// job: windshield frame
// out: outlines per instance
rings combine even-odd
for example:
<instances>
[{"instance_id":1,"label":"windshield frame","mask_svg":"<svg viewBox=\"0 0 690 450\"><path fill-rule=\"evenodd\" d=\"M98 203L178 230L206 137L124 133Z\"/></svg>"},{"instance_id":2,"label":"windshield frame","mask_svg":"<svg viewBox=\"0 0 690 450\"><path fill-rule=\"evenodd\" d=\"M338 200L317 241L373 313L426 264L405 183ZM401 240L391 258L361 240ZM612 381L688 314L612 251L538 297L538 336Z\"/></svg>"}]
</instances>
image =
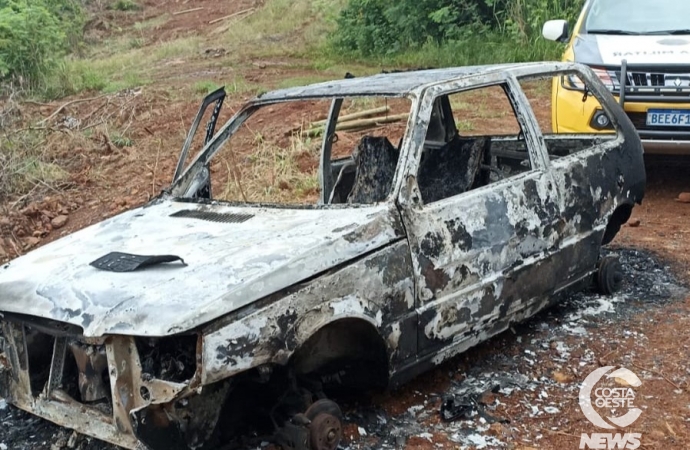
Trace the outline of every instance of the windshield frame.
<instances>
[{"instance_id":1,"label":"windshield frame","mask_svg":"<svg viewBox=\"0 0 690 450\"><path fill-rule=\"evenodd\" d=\"M322 96L297 96L278 99L264 100L259 97L244 104L218 131L213 137L190 161L180 175L165 191L175 199L182 201L204 203L213 202L221 204L239 206L257 206L290 209L333 208L350 208L374 206L378 204L388 203L397 197L401 183L400 171L405 165L407 143L412 133L418 108L417 101L418 96L417 89L406 93L396 94L387 93L365 94L353 93L341 96L336 95ZM262 202L240 202L198 198L193 198L194 183L201 177L211 161L224 147L250 118L259 111L274 105L311 101L315 100L332 102L364 98L408 99L410 103L409 117L406 124L400 148L400 156L390 192L384 201L374 204L331 204L320 201L324 194L319 195L320 200L313 204ZM323 133L321 146L320 157L330 148L330 144L327 133ZM319 166L318 177L320 192L324 189L323 162ZM328 120L337 121L340 115L339 111L332 118L329 114ZM327 161L328 167L333 161Z\"/></svg>"}]
</instances>

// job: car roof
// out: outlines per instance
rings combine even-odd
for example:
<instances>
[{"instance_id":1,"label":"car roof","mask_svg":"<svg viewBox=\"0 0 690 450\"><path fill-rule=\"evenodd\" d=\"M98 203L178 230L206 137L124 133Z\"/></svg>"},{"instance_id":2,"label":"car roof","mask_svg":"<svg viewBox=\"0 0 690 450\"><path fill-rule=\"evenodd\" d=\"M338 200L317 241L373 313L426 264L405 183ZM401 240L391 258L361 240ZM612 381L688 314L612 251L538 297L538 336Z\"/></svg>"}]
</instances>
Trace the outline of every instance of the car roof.
<instances>
[{"instance_id":1,"label":"car roof","mask_svg":"<svg viewBox=\"0 0 690 450\"><path fill-rule=\"evenodd\" d=\"M393 72L358 78L347 78L268 92L259 96L255 101L260 102L266 102L295 99L348 96L390 96L401 97L428 85L450 81L460 78L474 75L502 70L508 72L531 68L549 70L545 63L517 63L515 64L501 64L457 67L438 69Z\"/></svg>"}]
</instances>

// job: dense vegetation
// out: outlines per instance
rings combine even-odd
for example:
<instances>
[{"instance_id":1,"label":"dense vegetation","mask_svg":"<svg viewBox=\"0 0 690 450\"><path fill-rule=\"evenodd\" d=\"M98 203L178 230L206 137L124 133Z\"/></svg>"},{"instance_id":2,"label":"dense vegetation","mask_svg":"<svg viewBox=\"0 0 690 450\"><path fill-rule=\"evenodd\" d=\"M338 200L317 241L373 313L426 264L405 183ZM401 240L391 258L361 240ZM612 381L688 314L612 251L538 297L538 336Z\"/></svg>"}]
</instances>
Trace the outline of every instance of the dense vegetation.
<instances>
[{"instance_id":1,"label":"dense vegetation","mask_svg":"<svg viewBox=\"0 0 690 450\"><path fill-rule=\"evenodd\" d=\"M555 44L544 42L540 37L541 27L546 20L558 18L568 19L573 24L585 0L350 0L337 19L337 31L332 42L336 49L351 55L367 57L402 55L417 55L421 62L449 63L514 61L551 58L558 55L559 47Z\"/></svg>"},{"instance_id":2,"label":"dense vegetation","mask_svg":"<svg viewBox=\"0 0 690 450\"><path fill-rule=\"evenodd\" d=\"M77 45L83 26L84 17L80 3L76 0L0 0L0 80L9 80L32 87L58 62L61 56Z\"/></svg>"}]
</instances>

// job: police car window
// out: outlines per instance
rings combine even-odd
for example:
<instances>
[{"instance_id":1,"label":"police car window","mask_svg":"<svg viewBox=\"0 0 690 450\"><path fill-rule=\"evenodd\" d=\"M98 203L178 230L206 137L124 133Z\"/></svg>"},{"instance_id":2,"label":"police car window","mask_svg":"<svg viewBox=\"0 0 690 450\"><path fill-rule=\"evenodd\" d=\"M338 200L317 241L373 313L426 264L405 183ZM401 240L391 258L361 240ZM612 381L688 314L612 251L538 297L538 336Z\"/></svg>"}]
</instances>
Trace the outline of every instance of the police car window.
<instances>
[{"instance_id":1,"label":"police car window","mask_svg":"<svg viewBox=\"0 0 690 450\"><path fill-rule=\"evenodd\" d=\"M674 0L626 0L623 8L620 0L595 0L586 16L585 29L587 33L598 34L671 34L690 29L690 23L687 18L690 14L690 2Z\"/></svg>"},{"instance_id":2,"label":"police car window","mask_svg":"<svg viewBox=\"0 0 690 450\"><path fill-rule=\"evenodd\" d=\"M528 99L544 138L550 158L554 159L584 150L604 140L614 139L617 133L607 114L602 109L601 104L585 81L575 73L556 77L532 77L518 79L523 91ZM605 74L601 74L600 79L605 78ZM590 140L584 135L592 136ZM575 139L567 139L571 135ZM604 85L608 82L603 79Z\"/></svg>"}]
</instances>

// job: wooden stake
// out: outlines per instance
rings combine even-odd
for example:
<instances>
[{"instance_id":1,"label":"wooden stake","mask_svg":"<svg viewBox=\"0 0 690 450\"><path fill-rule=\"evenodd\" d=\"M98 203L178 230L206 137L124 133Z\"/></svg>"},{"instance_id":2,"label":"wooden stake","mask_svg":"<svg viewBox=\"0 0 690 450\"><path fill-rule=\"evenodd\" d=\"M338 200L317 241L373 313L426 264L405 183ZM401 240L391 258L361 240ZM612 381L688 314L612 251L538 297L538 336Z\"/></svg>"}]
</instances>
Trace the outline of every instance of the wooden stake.
<instances>
[{"instance_id":1,"label":"wooden stake","mask_svg":"<svg viewBox=\"0 0 690 450\"><path fill-rule=\"evenodd\" d=\"M362 111L339 117L338 120L339 123L344 122L352 121L352 120L364 118L376 115L388 113L390 110L390 106L384 106L378 108ZM311 123L310 126L312 128L320 127L325 125L328 119L324 119Z\"/></svg>"},{"instance_id":2,"label":"wooden stake","mask_svg":"<svg viewBox=\"0 0 690 450\"><path fill-rule=\"evenodd\" d=\"M231 18L245 14L251 13L255 11L255 8L248 8L250 9L243 10L223 17L212 20L208 23L211 25Z\"/></svg>"},{"instance_id":3,"label":"wooden stake","mask_svg":"<svg viewBox=\"0 0 690 450\"><path fill-rule=\"evenodd\" d=\"M176 16L181 15L193 12L199 11L205 9L205 7L196 7L198 8L193 8L181 11L175 12L171 15Z\"/></svg>"},{"instance_id":4,"label":"wooden stake","mask_svg":"<svg viewBox=\"0 0 690 450\"><path fill-rule=\"evenodd\" d=\"M366 119L351 121L340 123L336 126L336 131L362 130L375 127L384 124L394 123L408 118L409 114L403 114ZM305 131L304 134L311 137L317 136L323 133L326 129L322 128L312 128Z\"/></svg>"}]
</instances>

